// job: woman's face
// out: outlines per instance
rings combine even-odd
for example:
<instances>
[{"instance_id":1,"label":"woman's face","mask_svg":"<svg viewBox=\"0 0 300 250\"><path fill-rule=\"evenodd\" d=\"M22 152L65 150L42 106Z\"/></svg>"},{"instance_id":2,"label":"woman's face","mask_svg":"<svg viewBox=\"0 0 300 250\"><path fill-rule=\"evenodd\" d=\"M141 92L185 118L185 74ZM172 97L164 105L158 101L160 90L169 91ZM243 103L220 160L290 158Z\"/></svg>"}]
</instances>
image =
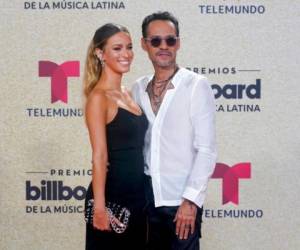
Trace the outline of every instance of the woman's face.
<instances>
[{"instance_id":1,"label":"woman's face","mask_svg":"<svg viewBox=\"0 0 300 250\"><path fill-rule=\"evenodd\" d=\"M106 44L102 53L102 59L104 60L105 66L103 67L108 67L112 70L117 73L124 73L129 71L130 70L130 66L133 59L133 55L132 44L131 38L129 34L124 32L119 32L114 35L107 40Z\"/></svg>"}]
</instances>

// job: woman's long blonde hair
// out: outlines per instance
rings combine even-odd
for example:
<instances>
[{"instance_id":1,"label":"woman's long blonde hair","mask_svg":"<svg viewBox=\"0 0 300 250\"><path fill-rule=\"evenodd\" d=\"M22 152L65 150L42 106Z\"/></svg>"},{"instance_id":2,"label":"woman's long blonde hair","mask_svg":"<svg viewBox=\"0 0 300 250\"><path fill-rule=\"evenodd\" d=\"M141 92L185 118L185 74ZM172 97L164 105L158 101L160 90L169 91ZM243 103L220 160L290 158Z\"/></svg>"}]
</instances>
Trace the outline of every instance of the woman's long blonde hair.
<instances>
[{"instance_id":1,"label":"woman's long blonde hair","mask_svg":"<svg viewBox=\"0 0 300 250\"><path fill-rule=\"evenodd\" d=\"M84 72L83 85L84 96L87 97L91 92L98 82L101 76L102 70L102 66L100 61L94 51L98 48L103 50L105 46L108 39L117 33L121 32L125 32L129 34L128 29L120 25L109 23L107 23L96 30L93 38L88 48L86 59Z\"/></svg>"}]
</instances>

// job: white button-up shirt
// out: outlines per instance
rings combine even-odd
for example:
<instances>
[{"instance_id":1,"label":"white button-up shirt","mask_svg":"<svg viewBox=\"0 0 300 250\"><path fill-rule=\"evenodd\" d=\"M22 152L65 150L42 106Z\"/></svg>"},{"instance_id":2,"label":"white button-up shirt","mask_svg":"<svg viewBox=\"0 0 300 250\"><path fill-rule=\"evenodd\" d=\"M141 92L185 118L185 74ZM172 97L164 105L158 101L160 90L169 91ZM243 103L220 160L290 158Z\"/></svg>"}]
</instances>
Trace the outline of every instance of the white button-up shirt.
<instances>
[{"instance_id":1,"label":"white button-up shirt","mask_svg":"<svg viewBox=\"0 0 300 250\"><path fill-rule=\"evenodd\" d=\"M213 172L216 161L215 120L215 105L213 92L210 85L205 77L194 73L184 68L180 68L171 81L175 88L167 90L156 117L153 112L148 94L145 90L153 75L146 76L139 78L134 86L132 91L134 99L141 107L145 113L149 122L149 126L145 136L144 154L145 156L145 173L151 176L156 207L163 206L177 206L181 204L184 198L188 199L200 207L203 205L206 193L208 181Z\"/></svg>"}]
</instances>

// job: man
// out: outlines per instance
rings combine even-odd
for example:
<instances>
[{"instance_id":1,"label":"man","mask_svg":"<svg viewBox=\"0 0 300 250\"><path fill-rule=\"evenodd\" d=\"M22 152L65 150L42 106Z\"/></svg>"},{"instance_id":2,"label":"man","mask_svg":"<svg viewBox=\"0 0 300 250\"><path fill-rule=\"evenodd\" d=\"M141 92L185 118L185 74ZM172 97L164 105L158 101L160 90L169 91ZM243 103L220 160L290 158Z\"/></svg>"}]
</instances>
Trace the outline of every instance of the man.
<instances>
[{"instance_id":1,"label":"man","mask_svg":"<svg viewBox=\"0 0 300 250\"><path fill-rule=\"evenodd\" d=\"M212 90L205 77L196 74L176 65L176 54L180 46L178 20L168 12L159 12L148 16L144 20L142 26L143 36L141 40L142 47L148 54L154 68L154 75L139 78L133 88L133 94L134 98L144 111L149 121L149 126L146 134L144 151L145 157L145 169L147 190L149 231L149 250L180 250L184 249L193 250L200 249L199 241L201 225L202 209L208 181L213 172L216 158L215 139L215 104Z\"/></svg>"}]
</instances>

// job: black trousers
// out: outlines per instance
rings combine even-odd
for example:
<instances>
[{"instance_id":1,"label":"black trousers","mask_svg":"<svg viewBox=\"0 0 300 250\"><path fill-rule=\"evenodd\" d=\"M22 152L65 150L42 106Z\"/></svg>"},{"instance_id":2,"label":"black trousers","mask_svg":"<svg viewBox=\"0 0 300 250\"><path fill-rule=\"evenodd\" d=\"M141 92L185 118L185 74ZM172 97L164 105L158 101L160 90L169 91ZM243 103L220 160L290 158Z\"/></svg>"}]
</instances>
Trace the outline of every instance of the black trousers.
<instances>
[{"instance_id":1,"label":"black trousers","mask_svg":"<svg viewBox=\"0 0 300 250\"><path fill-rule=\"evenodd\" d=\"M146 191L147 207L148 229L148 233L147 250L199 250L200 248L201 227L202 219L202 215L203 209L198 207L196 220L195 225L195 229L194 233L189 235L187 239L180 240L176 234L176 223L173 221L179 206L167 206L159 207L155 208L154 203L154 199L151 181L151 177L145 177Z\"/></svg>"}]
</instances>

